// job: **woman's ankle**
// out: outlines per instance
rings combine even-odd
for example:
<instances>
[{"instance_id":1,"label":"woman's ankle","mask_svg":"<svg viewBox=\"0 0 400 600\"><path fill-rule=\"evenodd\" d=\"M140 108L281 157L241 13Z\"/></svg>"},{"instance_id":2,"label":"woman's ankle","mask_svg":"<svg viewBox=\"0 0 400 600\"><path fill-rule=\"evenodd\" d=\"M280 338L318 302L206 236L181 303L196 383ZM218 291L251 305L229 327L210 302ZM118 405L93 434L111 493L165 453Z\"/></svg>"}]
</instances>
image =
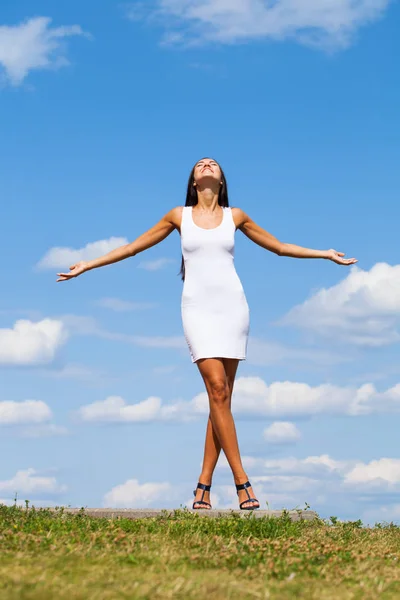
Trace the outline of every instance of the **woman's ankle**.
<instances>
[{"instance_id":1,"label":"woman's ankle","mask_svg":"<svg viewBox=\"0 0 400 600\"><path fill-rule=\"evenodd\" d=\"M248 477L245 472L244 474L234 475L234 481L236 485L238 485L246 483L248 481Z\"/></svg>"},{"instance_id":2,"label":"woman's ankle","mask_svg":"<svg viewBox=\"0 0 400 600\"><path fill-rule=\"evenodd\" d=\"M211 485L212 483L212 474L202 473L199 478L197 481L206 485Z\"/></svg>"}]
</instances>

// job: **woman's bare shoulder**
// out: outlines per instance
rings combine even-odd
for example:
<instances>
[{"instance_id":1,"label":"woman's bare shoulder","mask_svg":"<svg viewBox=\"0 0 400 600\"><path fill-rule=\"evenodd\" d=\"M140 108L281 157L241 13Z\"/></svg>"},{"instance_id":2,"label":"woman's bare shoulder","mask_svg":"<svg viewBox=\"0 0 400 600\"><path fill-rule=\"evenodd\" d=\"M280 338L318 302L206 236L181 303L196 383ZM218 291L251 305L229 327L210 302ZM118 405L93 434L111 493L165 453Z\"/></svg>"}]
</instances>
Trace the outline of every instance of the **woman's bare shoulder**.
<instances>
[{"instance_id":1,"label":"woman's bare shoulder","mask_svg":"<svg viewBox=\"0 0 400 600\"><path fill-rule=\"evenodd\" d=\"M183 206L176 206L170 210L165 216L166 219L178 229L180 228L182 217Z\"/></svg>"},{"instance_id":2,"label":"woman's bare shoulder","mask_svg":"<svg viewBox=\"0 0 400 600\"><path fill-rule=\"evenodd\" d=\"M246 220L247 219L247 215L246 214L241 208L237 207L231 207L232 215L234 221L237 229L241 227Z\"/></svg>"}]
</instances>

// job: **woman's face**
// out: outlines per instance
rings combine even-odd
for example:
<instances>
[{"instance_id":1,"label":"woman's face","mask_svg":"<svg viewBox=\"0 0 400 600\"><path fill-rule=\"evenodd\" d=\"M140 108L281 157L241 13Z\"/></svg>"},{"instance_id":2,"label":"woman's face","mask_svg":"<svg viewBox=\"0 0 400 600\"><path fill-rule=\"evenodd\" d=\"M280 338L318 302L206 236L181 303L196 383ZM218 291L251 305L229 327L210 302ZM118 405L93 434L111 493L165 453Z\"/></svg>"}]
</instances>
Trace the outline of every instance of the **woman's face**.
<instances>
[{"instance_id":1,"label":"woman's face","mask_svg":"<svg viewBox=\"0 0 400 600\"><path fill-rule=\"evenodd\" d=\"M210 180L215 180L220 184L222 176L221 170L217 162L210 158L204 158L199 161L195 166L194 173L194 180L198 186L200 184L210 183Z\"/></svg>"}]
</instances>

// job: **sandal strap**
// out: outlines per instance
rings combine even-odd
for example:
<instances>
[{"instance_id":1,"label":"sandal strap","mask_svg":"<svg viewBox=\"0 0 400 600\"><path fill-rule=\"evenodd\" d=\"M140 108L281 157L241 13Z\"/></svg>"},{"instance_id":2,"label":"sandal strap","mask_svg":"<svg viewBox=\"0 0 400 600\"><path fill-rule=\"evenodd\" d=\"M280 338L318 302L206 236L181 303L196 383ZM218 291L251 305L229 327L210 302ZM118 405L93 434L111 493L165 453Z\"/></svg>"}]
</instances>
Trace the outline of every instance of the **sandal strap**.
<instances>
[{"instance_id":1,"label":"sandal strap","mask_svg":"<svg viewBox=\"0 0 400 600\"><path fill-rule=\"evenodd\" d=\"M201 484L203 483L198 482L197 487L198 488L199 488L206 491L210 491L211 487L211 485Z\"/></svg>"},{"instance_id":2,"label":"sandal strap","mask_svg":"<svg viewBox=\"0 0 400 600\"><path fill-rule=\"evenodd\" d=\"M249 487L251 487L251 485L249 481L248 481L243 484L240 484L236 485L237 493L241 490L245 490L248 497L248 499L247 501L251 500L250 495L247 489Z\"/></svg>"},{"instance_id":3,"label":"sandal strap","mask_svg":"<svg viewBox=\"0 0 400 600\"><path fill-rule=\"evenodd\" d=\"M201 497L201 499L197 501L194 501L192 507L194 510L194 504L200 504L210 506L211 509L211 504L203 500L205 492L210 491L211 487L211 485L201 484L203 483L198 482L197 487L194 491L193 489L193 495L196 496L197 489L199 489L203 490Z\"/></svg>"},{"instance_id":4,"label":"sandal strap","mask_svg":"<svg viewBox=\"0 0 400 600\"><path fill-rule=\"evenodd\" d=\"M209 506L211 507L211 504L207 502L200 500L198 501L194 501L193 504L193 509L195 504L199 504Z\"/></svg>"},{"instance_id":5,"label":"sandal strap","mask_svg":"<svg viewBox=\"0 0 400 600\"><path fill-rule=\"evenodd\" d=\"M205 491L210 491L211 487L211 485L209 485L203 484L199 482L197 485L197 487L194 491L193 489L193 495L196 496L197 489L199 489L203 490L202 497L201 495L201 500L203 500Z\"/></svg>"},{"instance_id":6,"label":"sandal strap","mask_svg":"<svg viewBox=\"0 0 400 600\"><path fill-rule=\"evenodd\" d=\"M257 502L258 505L259 503L259 501L255 498L248 498L248 499L240 503L239 507L241 508L239 509L242 509L242 505L243 505L249 502Z\"/></svg>"},{"instance_id":7,"label":"sandal strap","mask_svg":"<svg viewBox=\"0 0 400 600\"><path fill-rule=\"evenodd\" d=\"M249 481L248 481L243 484L234 484L236 485L236 489L237 491L251 487L251 485Z\"/></svg>"},{"instance_id":8,"label":"sandal strap","mask_svg":"<svg viewBox=\"0 0 400 600\"><path fill-rule=\"evenodd\" d=\"M247 488L251 487L251 485L249 481L245 482L245 483L236 485L237 492L238 494L240 490L245 490L248 497L247 499L243 501L239 504L239 508L242 509L242 506L250 502L257 502L258 506L259 505L259 501L255 498L251 498ZM247 508L251 508L251 504L250 506L246 507Z\"/></svg>"}]
</instances>

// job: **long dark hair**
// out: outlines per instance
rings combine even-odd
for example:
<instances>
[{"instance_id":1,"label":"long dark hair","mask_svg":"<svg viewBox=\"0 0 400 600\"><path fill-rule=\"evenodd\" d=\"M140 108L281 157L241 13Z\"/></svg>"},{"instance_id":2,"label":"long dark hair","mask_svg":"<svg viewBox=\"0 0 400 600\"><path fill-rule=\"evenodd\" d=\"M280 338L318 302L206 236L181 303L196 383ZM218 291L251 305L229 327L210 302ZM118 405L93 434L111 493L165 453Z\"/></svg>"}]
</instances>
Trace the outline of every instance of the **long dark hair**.
<instances>
[{"instance_id":1,"label":"long dark hair","mask_svg":"<svg viewBox=\"0 0 400 600\"><path fill-rule=\"evenodd\" d=\"M196 163L193 167L189 176L187 190L185 206L195 206L198 202L198 195L196 187L194 184L194 173L196 165L201 161L205 159L203 158L196 162ZM228 188L226 178L224 172L219 164L221 172L221 178L222 184L219 189L218 204L223 207L229 207ZM185 278L185 270L184 259L182 255L181 266L179 274L183 282Z\"/></svg>"}]
</instances>

